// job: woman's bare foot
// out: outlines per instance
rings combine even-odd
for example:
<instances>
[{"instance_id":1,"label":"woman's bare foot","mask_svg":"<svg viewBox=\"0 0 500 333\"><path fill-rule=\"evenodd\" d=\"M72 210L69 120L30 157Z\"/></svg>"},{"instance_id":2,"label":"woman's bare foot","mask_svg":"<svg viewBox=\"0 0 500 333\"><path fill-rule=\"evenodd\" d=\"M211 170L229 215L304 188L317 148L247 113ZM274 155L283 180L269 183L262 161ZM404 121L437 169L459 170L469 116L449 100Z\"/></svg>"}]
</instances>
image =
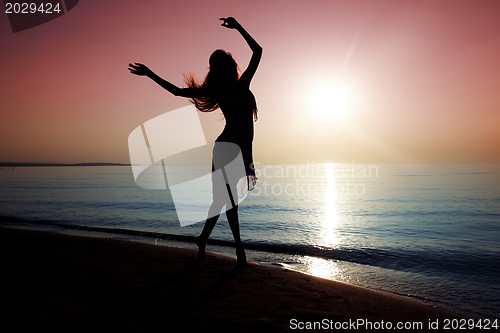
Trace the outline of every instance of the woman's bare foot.
<instances>
[{"instance_id":1,"label":"woman's bare foot","mask_svg":"<svg viewBox=\"0 0 500 333\"><path fill-rule=\"evenodd\" d=\"M237 266L240 267L247 267L248 265L247 261L246 260L246 256L245 252L243 248L239 249L236 249L237 259Z\"/></svg>"},{"instance_id":2,"label":"woman's bare foot","mask_svg":"<svg viewBox=\"0 0 500 333\"><path fill-rule=\"evenodd\" d=\"M205 254L206 245L206 241L201 241L203 240L199 237L198 236L195 240L196 245L197 245L199 250L198 255L198 260L200 260L201 261L206 259Z\"/></svg>"}]
</instances>

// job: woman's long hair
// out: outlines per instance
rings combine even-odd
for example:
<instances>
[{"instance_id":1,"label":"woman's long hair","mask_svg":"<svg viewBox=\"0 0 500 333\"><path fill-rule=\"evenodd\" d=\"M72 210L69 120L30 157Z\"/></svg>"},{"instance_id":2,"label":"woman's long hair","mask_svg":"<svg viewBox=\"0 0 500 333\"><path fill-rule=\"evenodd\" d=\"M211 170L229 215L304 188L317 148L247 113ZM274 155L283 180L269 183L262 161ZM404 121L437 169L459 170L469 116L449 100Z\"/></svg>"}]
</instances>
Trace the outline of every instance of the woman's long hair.
<instances>
[{"instance_id":1,"label":"woman's long hair","mask_svg":"<svg viewBox=\"0 0 500 333\"><path fill-rule=\"evenodd\" d=\"M187 75L185 77L185 82L189 88L205 88L210 93L206 96L191 99L191 101L200 112L211 112L218 109L219 105L214 92L221 88L222 89L236 85L240 76L240 71L238 66L231 53L218 49L211 54L209 61L209 70L203 82L199 83L196 79L193 74ZM257 120L257 110L254 110L254 116Z\"/></svg>"}]
</instances>

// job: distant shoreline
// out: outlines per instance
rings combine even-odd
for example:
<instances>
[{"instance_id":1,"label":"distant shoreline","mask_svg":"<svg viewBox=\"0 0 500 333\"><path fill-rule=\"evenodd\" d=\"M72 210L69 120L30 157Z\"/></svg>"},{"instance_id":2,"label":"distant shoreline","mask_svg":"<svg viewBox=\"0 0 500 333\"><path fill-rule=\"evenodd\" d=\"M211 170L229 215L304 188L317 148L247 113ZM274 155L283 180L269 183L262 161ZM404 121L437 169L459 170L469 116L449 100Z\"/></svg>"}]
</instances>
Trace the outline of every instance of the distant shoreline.
<instances>
[{"instance_id":1,"label":"distant shoreline","mask_svg":"<svg viewBox=\"0 0 500 333\"><path fill-rule=\"evenodd\" d=\"M27 163L5 162L0 162L0 167L44 167L65 166L63 167L72 166L131 166L131 164L113 163L77 163L73 164L57 163Z\"/></svg>"}]
</instances>

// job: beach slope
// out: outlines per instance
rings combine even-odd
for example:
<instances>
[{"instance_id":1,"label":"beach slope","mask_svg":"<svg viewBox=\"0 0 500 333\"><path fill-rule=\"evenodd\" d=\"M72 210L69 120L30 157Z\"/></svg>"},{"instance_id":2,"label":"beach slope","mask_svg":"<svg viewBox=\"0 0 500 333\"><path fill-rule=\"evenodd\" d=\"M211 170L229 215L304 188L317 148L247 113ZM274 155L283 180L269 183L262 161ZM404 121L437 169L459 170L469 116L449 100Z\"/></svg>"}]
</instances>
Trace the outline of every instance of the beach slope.
<instances>
[{"instance_id":1,"label":"beach slope","mask_svg":"<svg viewBox=\"0 0 500 333\"><path fill-rule=\"evenodd\" d=\"M2 303L9 309L3 313L5 328L11 323L16 331L87 332L192 332L262 332L308 331L298 329L304 327L330 328L343 323L345 332L371 331L368 322L379 326L378 333L391 322L393 332L398 323L423 323L416 331L427 331L429 323L438 320L441 328L445 319L455 317L431 307L402 297L323 279L283 269L252 264L244 269L237 269L235 259L209 254L206 261L198 262L196 251L152 245L129 241L64 235L45 232L0 228L0 238L2 271L1 280L3 288ZM364 325L353 326L352 322L360 323Z\"/></svg>"}]
</instances>

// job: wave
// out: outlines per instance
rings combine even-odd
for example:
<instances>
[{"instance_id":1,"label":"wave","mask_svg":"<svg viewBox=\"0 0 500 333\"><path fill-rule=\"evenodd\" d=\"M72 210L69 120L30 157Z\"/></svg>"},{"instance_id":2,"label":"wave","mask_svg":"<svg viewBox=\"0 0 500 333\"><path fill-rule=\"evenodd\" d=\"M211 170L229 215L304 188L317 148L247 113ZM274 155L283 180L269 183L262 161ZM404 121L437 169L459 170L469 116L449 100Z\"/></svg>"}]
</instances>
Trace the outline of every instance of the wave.
<instances>
[{"instance_id":1,"label":"wave","mask_svg":"<svg viewBox=\"0 0 500 333\"><path fill-rule=\"evenodd\" d=\"M476 279L481 279L489 282L500 274L500 253L492 252L483 252L479 253L451 251L414 250L362 248L331 248L308 244L278 243L273 243L261 241L250 241L244 243L245 249L274 253L315 257L323 259L345 261L365 265L375 266L392 270L412 272L423 274L439 271L448 274L468 275ZM140 237L174 240L194 243L195 236L171 234L148 231L114 228L99 227L64 224L51 221L31 221L17 218L5 217L0 217L1 223L43 225L66 229L115 234ZM208 244L227 247L233 247L235 243L231 241L216 239L209 239Z\"/></svg>"}]
</instances>

